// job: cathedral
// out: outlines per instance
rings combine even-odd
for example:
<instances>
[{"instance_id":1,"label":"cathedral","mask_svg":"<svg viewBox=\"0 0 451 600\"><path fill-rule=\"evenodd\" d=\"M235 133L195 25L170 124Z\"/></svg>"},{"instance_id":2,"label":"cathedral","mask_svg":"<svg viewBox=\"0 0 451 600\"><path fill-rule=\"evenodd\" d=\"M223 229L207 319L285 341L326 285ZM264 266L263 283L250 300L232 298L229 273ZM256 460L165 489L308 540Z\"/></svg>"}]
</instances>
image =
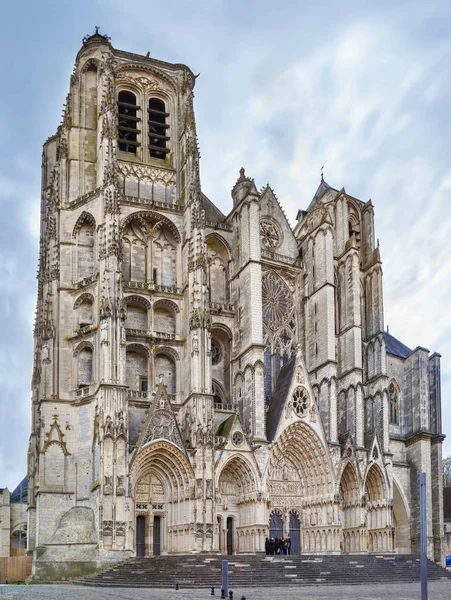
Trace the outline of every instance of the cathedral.
<instances>
[{"instance_id":1,"label":"cathedral","mask_svg":"<svg viewBox=\"0 0 451 600\"><path fill-rule=\"evenodd\" d=\"M204 553L262 553L266 537L291 536L293 553L407 553L419 551L419 472L427 472L428 556L439 562L443 560L442 453L440 355L419 346L412 351L384 329L382 258L375 237L373 206L321 181L308 207L298 211L293 229L270 185L259 189L242 167L231 191L231 210L225 216L202 191L193 100L195 77L189 67L119 50L97 31L84 39L75 62L61 124L44 145L42 160L41 231L32 392L32 422L28 459L28 551L33 554L33 578L58 579L85 574L132 556Z\"/></svg>"}]
</instances>

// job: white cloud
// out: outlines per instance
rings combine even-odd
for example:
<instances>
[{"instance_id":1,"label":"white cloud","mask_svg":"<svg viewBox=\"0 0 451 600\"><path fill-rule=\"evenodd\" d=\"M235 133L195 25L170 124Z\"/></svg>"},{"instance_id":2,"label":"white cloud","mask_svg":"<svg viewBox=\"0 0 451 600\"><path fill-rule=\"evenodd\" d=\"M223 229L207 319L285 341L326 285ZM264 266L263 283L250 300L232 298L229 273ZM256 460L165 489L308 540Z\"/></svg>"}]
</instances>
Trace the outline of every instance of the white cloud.
<instances>
[{"instance_id":1,"label":"white cloud","mask_svg":"<svg viewBox=\"0 0 451 600\"><path fill-rule=\"evenodd\" d=\"M376 213L376 232L381 241L381 250L384 263L385 313L393 334L413 348L420 345L442 353L444 430L451 433L451 407L447 401L451 393L451 312L448 306L451 295L451 249L450 245L451 215L449 210L451 175L442 157L443 147L451 147L450 131L443 130L434 115L444 109L443 100L451 93L449 61L444 72L442 57L451 53L451 45L435 44L432 39L427 46L415 46L393 28L355 23L304 56L294 57L292 63L257 91L244 108L243 115L233 131L222 135L221 147L234 148L219 168L219 183L227 181L226 190L234 183L240 161L260 185L270 180L292 219L298 208L307 206L319 182L319 169L324 163L327 182L339 188L344 185L348 192L365 200L372 197ZM207 176L203 179L209 189L218 190L218 179L212 180ZM207 157L207 174L218 174ZM288 133L287 137L270 136L272 131ZM445 453L451 453L451 440L445 442ZM239 146L233 141L239 130Z\"/></svg>"},{"instance_id":2,"label":"white cloud","mask_svg":"<svg viewBox=\"0 0 451 600\"><path fill-rule=\"evenodd\" d=\"M442 353L444 430L451 432L451 348L449 200L451 189L449 99L451 95L451 54L448 32L440 33L450 14L449 2L381 2L371 8L352 0L308 6L298 2L288 3L285 11L264 2L176 2L161 4L138 0L131 9L125 2L111 1L107 16L101 3L82 0L76 5L65 7L39 25L40 36L60 45L61 53L48 53L43 45L21 58L20 51L30 48L29 39L36 26L34 21L13 33L14 53L15 63L4 63L13 79L20 64L30 75L25 83L21 78L9 90L21 89L20 97L4 94L1 99L7 103L0 125L7 174L0 177L2 256L0 263L0 325L2 332L0 363L4 393L0 407L0 485L17 483L23 475L29 418L29 386L32 357L31 325L34 312L38 239L40 146L59 116L59 101L64 99L73 57L68 54L79 27L82 35L92 28L93 13L100 17L115 46L169 60L185 62L201 75L196 84L196 111L202 157L201 172L204 191L227 213L231 206L230 190L242 165L260 187L269 180L292 220L298 208L306 208L319 182L320 166L325 165L326 180L365 200L372 197L376 213L376 230L384 262L385 313L392 332L410 346L423 345ZM28 102L20 86L26 86L34 108ZM446 442L446 451L451 454L451 442Z\"/></svg>"}]
</instances>

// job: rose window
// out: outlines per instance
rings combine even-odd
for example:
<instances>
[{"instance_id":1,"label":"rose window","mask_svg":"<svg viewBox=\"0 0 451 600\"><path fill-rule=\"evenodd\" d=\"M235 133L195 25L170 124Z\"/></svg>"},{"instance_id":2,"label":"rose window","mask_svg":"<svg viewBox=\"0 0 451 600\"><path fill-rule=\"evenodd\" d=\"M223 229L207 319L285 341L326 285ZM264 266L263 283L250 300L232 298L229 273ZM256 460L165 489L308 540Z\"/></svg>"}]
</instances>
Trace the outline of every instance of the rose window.
<instances>
[{"instance_id":1,"label":"rose window","mask_svg":"<svg viewBox=\"0 0 451 600\"><path fill-rule=\"evenodd\" d=\"M220 345L216 340L212 340L211 343L211 357L212 365L218 365L222 358L222 350Z\"/></svg>"},{"instance_id":2,"label":"rose window","mask_svg":"<svg viewBox=\"0 0 451 600\"><path fill-rule=\"evenodd\" d=\"M280 277L271 272L263 277L262 286L262 300L264 321L273 329L277 329L282 324L289 318L292 308L292 302L291 295L287 287Z\"/></svg>"},{"instance_id":3,"label":"rose window","mask_svg":"<svg viewBox=\"0 0 451 600\"><path fill-rule=\"evenodd\" d=\"M241 446L243 442L243 435L241 432L237 431L233 434L232 439L232 443L237 447Z\"/></svg>"},{"instance_id":4,"label":"rose window","mask_svg":"<svg viewBox=\"0 0 451 600\"><path fill-rule=\"evenodd\" d=\"M260 224L260 231L261 241L263 245L268 249L273 250L280 245L280 235L278 230L276 226L272 221L268 220L262 220Z\"/></svg>"},{"instance_id":5,"label":"rose window","mask_svg":"<svg viewBox=\"0 0 451 600\"><path fill-rule=\"evenodd\" d=\"M305 417L307 413L308 409L310 405L310 400L309 395L306 389L300 386L294 390L292 398L292 403L293 409L295 413L298 417Z\"/></svg>"}]
</instances>

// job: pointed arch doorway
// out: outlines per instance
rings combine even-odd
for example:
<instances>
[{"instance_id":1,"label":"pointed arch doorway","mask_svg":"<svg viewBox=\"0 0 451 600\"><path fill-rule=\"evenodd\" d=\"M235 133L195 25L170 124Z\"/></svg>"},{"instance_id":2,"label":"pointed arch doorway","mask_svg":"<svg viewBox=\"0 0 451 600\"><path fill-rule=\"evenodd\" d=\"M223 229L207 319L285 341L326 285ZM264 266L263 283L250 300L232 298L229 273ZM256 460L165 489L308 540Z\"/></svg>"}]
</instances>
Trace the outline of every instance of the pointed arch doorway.
<instances>
[{"instance_id":1,"label":"pointed arch doorway","mask_svg":"<svg viewBox=\"0 0 451 600\"><path fill-rule=\"evenodd\" d=\"M163 555L174 552L191 552L193 548L191 537L178 535L179 530L193 521L193 500L195 484L191 466L185 455L172 443L166 440L159 439L148 444L135 456L131 466L131 484L136 518L135 545L137 556Z\"/></svg>"}]
</instances>

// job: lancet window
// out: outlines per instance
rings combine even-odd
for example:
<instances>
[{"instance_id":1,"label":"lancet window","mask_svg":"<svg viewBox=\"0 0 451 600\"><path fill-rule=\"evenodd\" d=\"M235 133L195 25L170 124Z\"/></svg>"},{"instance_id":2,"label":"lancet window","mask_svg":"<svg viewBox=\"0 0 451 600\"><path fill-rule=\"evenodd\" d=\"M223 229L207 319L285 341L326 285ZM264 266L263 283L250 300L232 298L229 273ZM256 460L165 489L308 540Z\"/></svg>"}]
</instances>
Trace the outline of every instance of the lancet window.
<instances>
[{"instance_id":1,"label":"lancet window","mask_svg":"<svg viewBox=\"0 0 451 600\"><path fill-rule=\"evenodd\" d=\"M397 425L399 424L399 413L398 392L397 387L394 382L391 382L389 386L389 395L390 417L390 424Z\"/></svg>"},{"instance_id":2,"label":"lancet window","mask_svg":"<svg viewBox=\"0 0 451 600\"><path fill-rule=\"evenodd\" d=\"M170 115L166 111L165 104L162 100L155 98L150 98L148 106L148 121L149 143L149 152L151 157L154 158L164 159L169 151L167 147L167 142L170 138L166 135L170 126L166 122L166 118Z\"/></svg>"},{"instance_id":3,"label":"lancet window","mask_svg":"<svg viewBox=\"0 0 451 600\"><path fill-rule=\"evenodd\" d=\"M78 373L77 380L77 384L78 388L82 388L88 386L92 383L93 377L93 349L89 346L85 346L77 352Z\"/></svg>"},{"instance_id":4,"label":"lancet window","mask_svg":"<svg viewBox=\"0 0 451 600\"><path fill-rule=\"evenodd\" d=\"M143 91L120 90L117 96L118 132L118 145L121 152L135 155L142 160L151 159L165 159L170 152L168 145L170 138L168 134L170 126L169 121L170 114L167 110L165 102L161 99L149 96Z\"/></svg>"},{"instance_id":5,"label":"lancet window","mask_svg":"<svg viewBox=\"0 0 451 600\"><path fill-rule=\"evenodd\" d=\"M75 280L78 281L92 276L94 271L94 260L95 222L92 216L84 212L80 217L74 229L73 236L75 239L75 263L76 267Z\"/></svg>"},{"instance_id":6,"label":"lancet window","mask_svg":"<svg viewBox=\"0 0 451 600\"><path fill-rule=\"evenodd\" d=\"M138 126L140 119L138 112L140 108L137 104L136 97L132 92L126 91L121 91L118 95L118 127L119 149L124 152L136 154L136 150L139 145L138 136L139 131Z\"/></svg>"},{"instance_id":7,"label":"lancet window","mask_svg":"<svg viewBox=\"0 0 451 600\"><path fill-rule=\"evenodd\" d=\"M227 302L229 297L228 290L228 270L229 254L225 244L215 236L210 236L207 241L208 272L209 282L210 302L222 304Z\"/></svg>"},{"instance_id":8,"label":"lancet window","mask_svg":"<svg viewBox=\"0 0 451 600\"><path fill-rule=\"evenodd\" d=\"M265 351L265 396L266 402L270 402L281 369L294 355L296 343L296 328L293 297L287 285L280 276L273 271L268 271L263 274L262 285L263 324Z\"/></svg>"}]
</instances>

